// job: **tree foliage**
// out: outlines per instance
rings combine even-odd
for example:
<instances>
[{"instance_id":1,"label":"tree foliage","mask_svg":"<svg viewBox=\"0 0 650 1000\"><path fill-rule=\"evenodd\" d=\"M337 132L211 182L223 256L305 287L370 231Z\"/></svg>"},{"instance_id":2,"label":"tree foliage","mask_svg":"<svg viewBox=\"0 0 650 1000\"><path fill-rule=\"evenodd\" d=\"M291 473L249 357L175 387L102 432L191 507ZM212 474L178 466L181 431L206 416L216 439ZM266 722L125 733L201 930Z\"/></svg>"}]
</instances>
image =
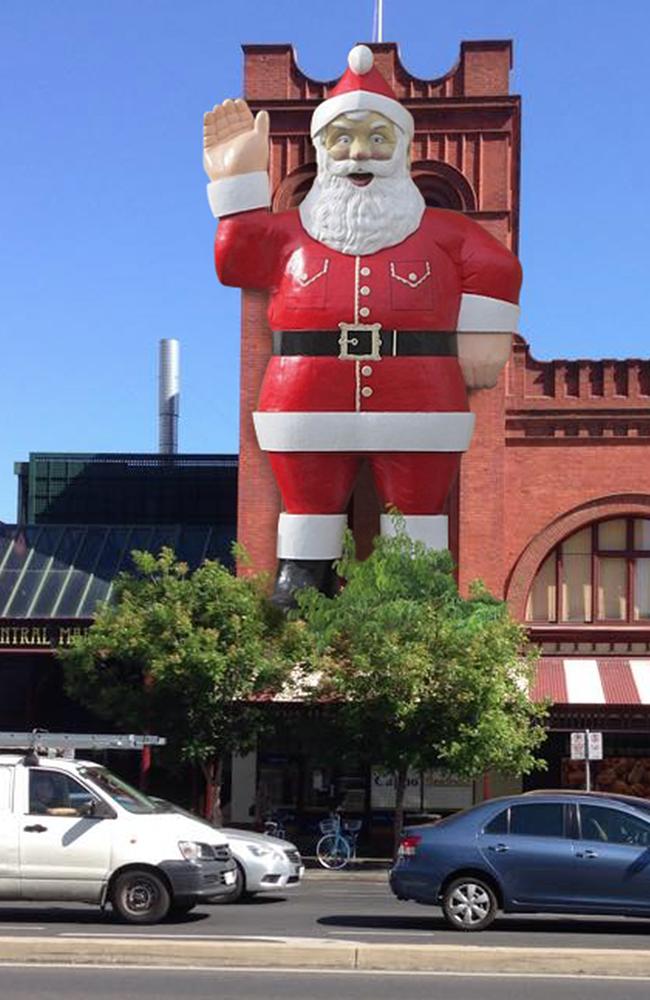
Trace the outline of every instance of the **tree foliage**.
<instances>
[{"instance_id":1,"label":"tree foliage","mask_svg":"<svg viewBox=\"0 0 650 1000\"><path fill-rule=\"evenodd\" d=\"M136 573L121 575L116 582L113 602L101 605L87 634L77 640L72 648L59 654L64 661L66 689L69 695L111 722L137 732L143 729L167 736L172 751L183 759L200 763L212 792L208 799L218 797L221 761L231 752L244 752L253 746L260 723L260 709L255 700L281 685L285 674L284 626L267 602L259 579L235 577L220 563L207 561L193 573L166 548L158 556L136 550L133 554Z\"/></svg>"},{"instance_id":2,"label":"tree foliage","mask_svg":"<svg viewBox=\"0 0 650 1000\"><path fill-rule=\"evenodd\" d=\"M383 764L398 774L398 797L403 791L407 769L441 767L460 777L474 778L489 770L521 775L543 765L535 753L544 739L544 707L528 700L533 654L527 647L525 630L511 618L504 602L496 600L478 583L467 600L458 593L450 553L430 551L398 530L396 537L377 539L372 553L366 561L356 560L350 536L338 570L346 584L332 600L311 590L299 596L299 612L313 641L309 669L322 673L318 696L339 700L350 739L377 764ZM401 804L399 800L395 824L401 824Z\"/></svg>"}]
</instances>

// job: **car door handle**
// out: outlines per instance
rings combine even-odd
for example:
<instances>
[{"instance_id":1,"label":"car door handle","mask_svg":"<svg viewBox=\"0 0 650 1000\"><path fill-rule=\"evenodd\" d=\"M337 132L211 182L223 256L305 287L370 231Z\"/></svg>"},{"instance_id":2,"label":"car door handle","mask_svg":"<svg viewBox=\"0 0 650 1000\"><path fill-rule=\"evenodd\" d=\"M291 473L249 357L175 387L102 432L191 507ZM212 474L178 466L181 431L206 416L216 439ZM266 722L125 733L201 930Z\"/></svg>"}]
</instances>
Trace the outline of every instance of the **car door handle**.
<instances>
[{"instance_id":1,"label":"car door handle","mask_svg":"<svg viewBox=\"0 0 650 1000\"><path fill-rule=\"evenodd\" d=\"M499 843L495 845L490 845L489 849L497 853L505 853L510 849L509 846L503 843Z\"/></svg>"},{"instance_id":2,"label":"car door handle","mask_svg":"<svg viewBox=\"0 0 650 1000\"><path fill-rule=\"evenodd\" d=\"M585 851L576 852L576 857L579 858L590 859L597 858L599 855L597 851L590 849L583 850Z\"/></svg>"},{"instance_id":3,"label":"car door handle","mask_svg":"<svg viewBox=\"0 0 650 1000\"><path fill-rule=\"evenodd\" d=\"M40 824L33 825L24 827L24 831L27 832L41 833L47 831L47 827Z\"/></svg>"}]
</instances>

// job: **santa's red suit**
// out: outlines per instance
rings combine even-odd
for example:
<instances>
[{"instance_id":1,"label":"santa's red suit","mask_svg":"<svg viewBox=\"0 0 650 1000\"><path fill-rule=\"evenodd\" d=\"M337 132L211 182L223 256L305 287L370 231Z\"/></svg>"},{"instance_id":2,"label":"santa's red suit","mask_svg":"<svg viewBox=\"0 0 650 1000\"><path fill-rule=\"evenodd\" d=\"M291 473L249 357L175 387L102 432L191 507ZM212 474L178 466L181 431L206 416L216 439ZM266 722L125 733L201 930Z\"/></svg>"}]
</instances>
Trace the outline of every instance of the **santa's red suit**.
<instances>
[{"instance_id":1,"label":"santa's red suit","mask_svg":"<svg viewBox=\"0 0 650 1000\"><path fill-rule=\"evenodd\" d=\"M441 511L473 429L463 377L456 354L456 331L515 331L521 273L517 259L479 225L457 212L427 208L416 231L397 244L366 256L341 253L309 237L296 210L275 214L255 206L268 204L268 186L264 174L248 174L210 184L213 209L220 218L215 247L217 273L222 283L269 292L268 319L275 340L254 419L260 448L268 453L285 505L279 523L278 556L283 559L332 559L340 555L347 505L361 461L368 459L382 504L402 511L409 534L435 548L447 547L447 525ZM371 106L386 112L386 97L380 96ZM381 531L391 533L392 521L384 514Z\"/></svg>"}]
</instances>

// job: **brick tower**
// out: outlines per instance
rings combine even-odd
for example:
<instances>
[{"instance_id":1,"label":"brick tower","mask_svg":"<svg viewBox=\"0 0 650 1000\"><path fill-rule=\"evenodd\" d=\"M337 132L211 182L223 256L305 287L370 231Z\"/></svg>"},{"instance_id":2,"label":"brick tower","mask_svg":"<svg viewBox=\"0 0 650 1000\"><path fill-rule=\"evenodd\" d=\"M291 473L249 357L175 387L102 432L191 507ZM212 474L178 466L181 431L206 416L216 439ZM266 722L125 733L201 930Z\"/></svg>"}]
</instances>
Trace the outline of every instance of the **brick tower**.
<instances>
[{"instance_id":1,"label":"brick tower","mask_svg":"<svg viewBox=\"0 0 650 1000\"><path fill-rule=\"evenodd\" d=\"M513 48L510 41L463 42L456 66L441 78L421 81L403 67L395 43L372 44L376 65L414 117L415 133L412 150L412 173L429 206L453 209L473 217L508 247L517 251L519 203L520 99L508 93ZM275 212L297 206L309 188L315 174L314 153L308 133L312 112L336 83L311 80L298 68L291 44L268 45L245 45L245 96L253 111L268 109L271 121L270 177ZM251 420L270 350L270 333L266 321L266 295L245 290L242 294L242 323L238 539L245 547L256 570L272 571L275 565L276 522L280 506L279 495L267 460L258 447ZM500 475L503 428L493 442L495 416L504 414L504 379L493 391L471 393L470 405L478 417L474 440L462 466L460 482L449 498L450 544L457 562L483 544L491 548L491 534L499 526L499 503L491 505L489 518L481 514L479 527L466 542L458 535L459 518L473 517L483 492L492 490ZM365 553L378 529L378 505L369 479L362 475L351 504L350 517L360 553Z\"/></svg>"}]
</instances>

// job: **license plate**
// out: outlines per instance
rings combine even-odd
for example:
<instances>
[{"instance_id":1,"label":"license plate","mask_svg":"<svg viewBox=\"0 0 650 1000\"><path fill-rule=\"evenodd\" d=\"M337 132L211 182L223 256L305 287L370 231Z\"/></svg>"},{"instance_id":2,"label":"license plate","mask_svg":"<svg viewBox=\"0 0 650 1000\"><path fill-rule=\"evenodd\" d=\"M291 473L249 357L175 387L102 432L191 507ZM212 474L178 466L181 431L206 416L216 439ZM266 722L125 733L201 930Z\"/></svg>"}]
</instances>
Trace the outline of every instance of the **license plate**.
<instances>
[{"instance_id":1,"label":"license plate","mask_svg":"<svg viewBox=\"0 0 650 1000\"><path fill-rule=\"evenodd\" d=\"M224 883L227 885L231 885L235 883L236 879L236 872L233 870L224 872Z\"/></svg>"},{"instance_id":2,"label":"license plate","mask_svg":"<svg viewBox=\"0 0 650 1000\"><path fill-rule=\"evenodd\" d=\"M301 865L295 869L295 874L296 874L301 878L303 877L305 869L303 865Z\"/></svg>"}]
</instances>

